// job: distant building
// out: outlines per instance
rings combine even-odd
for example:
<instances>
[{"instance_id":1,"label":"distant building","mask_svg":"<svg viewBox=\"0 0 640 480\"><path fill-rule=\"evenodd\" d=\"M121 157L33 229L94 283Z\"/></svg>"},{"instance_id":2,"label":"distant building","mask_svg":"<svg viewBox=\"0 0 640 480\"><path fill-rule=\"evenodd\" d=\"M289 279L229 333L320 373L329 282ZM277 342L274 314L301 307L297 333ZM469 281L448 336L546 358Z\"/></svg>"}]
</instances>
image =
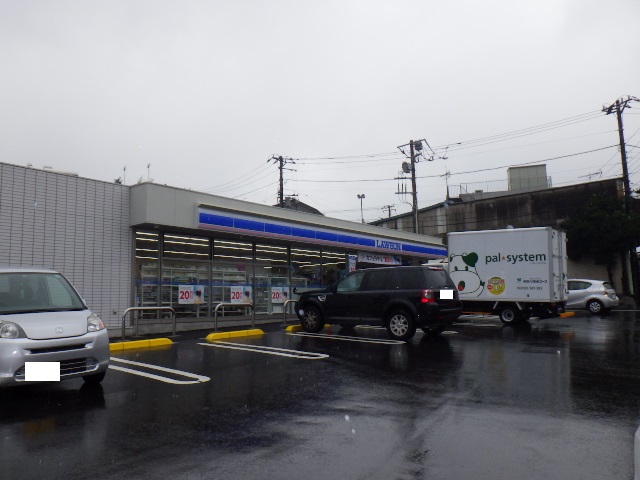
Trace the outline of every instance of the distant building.
<instances>
[{"instance_id":1,"label":"distant building","mask_svg":"<svg viewBox=\"0 0 640 480\"><path fill-rule=\"evenodd\" d=\"M418 233L440 238L446 245L447 233L459 231L504 229L508 227L521 228L546 226L559 227L572 213L581 208L595 195L622 198L623 194L622 179L612 179L589 182L575 185L550 188L551 183L542 169L536 169L536 176L524 175L522 170L510 169L509 180L509 190L487 192L477 189L471 192L467 189L461 188L458 196L450 198L443 202L418 210ZM573 277L586 278L609 279L606 267L585 259L579 262L569 262L569 275ZM413 231L412 213L401 214L371 222L371 224L397 230ZM613 279L621 278L621 266L615 266ZM615 287L622 291L621 281L614 281Z\"/></svg>"},{"instance_id":2,"label":"distant building","mask_svg":"<svg viewBox=\"0 0 640 480\"><path fill-rule=\"evenodd\" d=\"M301 212L314 214L319 215L324 215L320 211L300 201L294 197L285 197L284 202L284 208ZM277 203L274 207L280 207Z\"/></svg>"}]
</instances>

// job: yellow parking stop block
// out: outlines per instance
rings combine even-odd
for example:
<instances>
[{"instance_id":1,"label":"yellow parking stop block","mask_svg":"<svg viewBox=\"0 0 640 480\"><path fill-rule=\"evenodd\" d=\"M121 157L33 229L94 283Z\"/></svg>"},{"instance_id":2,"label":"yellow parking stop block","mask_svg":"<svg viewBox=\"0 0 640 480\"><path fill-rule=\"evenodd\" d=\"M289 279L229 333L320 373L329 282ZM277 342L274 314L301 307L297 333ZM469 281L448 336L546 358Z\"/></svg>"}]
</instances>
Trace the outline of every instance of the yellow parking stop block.
<instances>
[{"instance_id":1,"label":"yellow parking stop block","mask_svg":"<svg viewBox=\"0 0 640 480\"><path fill-rule=\"evenodd\" d=\"M206 340L209 341L224 340L229 339L229 332L221 332L219 333L212 333L208 335L207 334Z\"/></svg>"},{"instance_id":2,"label":"yellow parking stop block","mask_svg":"<svg viewBox=\"0 0 640 480\"><path fill-rule=\"evenodd\" d=\"M109 347L111 351L120 351L128 349L145 348L160 346L172 345L173 343L170 339L166 338L156 338L158 339L137 340L133 341L110 343Z\"/></svg>"},{"instance_id":3,"label":"yellow parking stop block","mask_svg":"<svg viewBox=\"0 0 640 480\"><path fill-rule=\"evenodd\" d=\"M210 342L215 341L224 340L232 338L239 338L253 336L259 336L265 333L260 329L250 329L248 330L243 330L226 332L212 333L206 336L206 340Z\"/></svg>"}]
</instances>

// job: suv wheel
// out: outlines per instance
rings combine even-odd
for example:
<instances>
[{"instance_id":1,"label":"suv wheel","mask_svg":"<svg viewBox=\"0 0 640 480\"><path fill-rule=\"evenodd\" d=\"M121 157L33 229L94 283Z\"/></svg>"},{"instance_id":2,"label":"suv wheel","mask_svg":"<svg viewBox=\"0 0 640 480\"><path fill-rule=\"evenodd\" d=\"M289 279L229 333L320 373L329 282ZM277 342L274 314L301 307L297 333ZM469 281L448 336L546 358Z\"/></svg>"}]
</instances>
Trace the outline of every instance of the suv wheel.
<instances>
[{"instance_id":1,"label":"suv wheel","mask_svg":"<svg viewBox=\"0 0 640 480\"><path fill-rule=\"evenodd\" d=\"M604 306L600 301L596 300L591 300L586 304L586 308L590 313L595 314L605 313L604 312Z\"/></svg>"},{"instance_id":2,"label":"suv wheel","mask_svg":"<svg viewBox=\"0 0 640 480\"><path fill-rule=\"evenodd\" d=\"M305 314L301 321L301 325L304 330L309 333L316 333L320 331L324 328L324 322L322 316L320 312L315 306L310 306L305 309Z\"/></svg>"},{"instance_id":3,"label":"suv wheel","mask_svg":"<svg viewBox=\"0 0 640 480\"><path fill-rule=\"evenodd\" d=\"M388 317L386 324L388 332L391 338L402 341L410 339L414 336L416 329L415 321L413 319L409 314L402 310L393 311Z\"/></svg>"}]
</instances>

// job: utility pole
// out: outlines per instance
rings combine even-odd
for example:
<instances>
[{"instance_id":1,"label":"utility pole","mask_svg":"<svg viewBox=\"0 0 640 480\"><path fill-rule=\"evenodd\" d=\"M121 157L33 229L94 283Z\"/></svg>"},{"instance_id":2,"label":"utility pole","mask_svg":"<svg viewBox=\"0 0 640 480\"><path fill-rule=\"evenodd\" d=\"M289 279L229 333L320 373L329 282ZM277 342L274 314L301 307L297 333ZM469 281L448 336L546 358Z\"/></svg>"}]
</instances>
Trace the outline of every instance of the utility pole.
<instances>
[{"instance_id":1,"label":"utility pole","mask_svg":"<svg viewBox=\"0 0 640 480\"><path fill-rule=\"evenodd\" d=\"M622 168L624 188L625 206L625 211L628 212L631 194L626 152L626 146L624 136L622 114L625 108L632 108L627 104L632 101L640 101L638 98L628 96L626 100L617 99L616 102L608 107L603 107L602 111L608 115L614 112L614 108L617 119L619 139L621 155Z\"/></svg>"},{"instance_id":2,"label":"utility pole","mask_svg":"<svg viewBox=\"0 0 640 480\"><path fill-rule=\"evenodd\" d=\"M402 168L404 173L411 173L412 195L412 208L413 230L414 233L418 233L418 207L417 196L415 164L419 162L419 157L423 149L423 143L427 140L410 140L409 144L402 145L397 148L406 156L406 154L402 147L409 146L410 152L409 159L410 157L410 164L404 162ZM430 161L434 160L432 156L429 160Z\"/></svg>"},{"instance_id":3,"label":"utility pole","mask_svg":"<svg viewBox=\"0 0 640 480\"><path fill-rule=\"evenodd\" d=\"M626 100L622 99L617 99L614 104L607 107L603 107L602 111L609 115L615 111L617 119L623 177L624 191L624 205L625 213L629 213L631 206L631 193L627 162L626 149L626 145L624 137L622 114L625 108L631 108L628 104L632 101L640 102L639 98L628 96ZM631 269L631 284L633 288L633 294L638 302L640 299L639 282L638 278L639 274L638 260L636 250L636 245L631 245L628 252ZM629 275L626 262L625 260L622 265L623 281L623 292L628 294L629 288Z\"/></svg>"},{"instance_id":4,"label":"utility pole","mask_svg":"<svg viewBox=\"0 0 640 480\"><path fill-rule=\"evenodd\" d=\"M414 233L418 233L418 215L417 194L416 183L415 166L416 162L415 153L415 149L416 151L419 144L420 146L420 150L422 146L421 143L416 144L414 149L414 142L412 139L410 142L411 176L412 184L412 207L413 229Z\"/></svg>"},{"instance_id":5,"label":"utility pole","mask_svg":"<svg viewBox=\"0 0 640 480\"><path fill-rule=\"evenodd\" d=\"M395 212L395 205L386 205L381 208L383 209L387 209L388 211L388 216L390 219L391 215L391 211L394 210Z\"/></svg>"},{"instance_id":6,"label":"utility pole","mask_svg":"<svg viewBox=\"0 0 640 480\"><path fill-rule=\"evenodd\" d=\"M278 156L272 155L272 157L266 161L269 162L273 161L273 162L279 165L279 183L278 204L280 208L284 208L284 190L283 171L286 170L296 171L293 169L285 168L285 165L289 163L294 164L296 163L292 158L288 157Z\"/></svg>"}]
</instances>

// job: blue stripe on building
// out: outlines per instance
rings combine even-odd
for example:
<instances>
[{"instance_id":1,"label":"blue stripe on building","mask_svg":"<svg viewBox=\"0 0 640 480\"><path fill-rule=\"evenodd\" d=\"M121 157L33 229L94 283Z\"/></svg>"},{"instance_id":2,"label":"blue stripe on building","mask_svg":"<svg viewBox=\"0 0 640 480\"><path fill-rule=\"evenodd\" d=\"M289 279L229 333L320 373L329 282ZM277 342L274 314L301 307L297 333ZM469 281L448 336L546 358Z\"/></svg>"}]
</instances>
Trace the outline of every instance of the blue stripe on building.
<instances>
[{"instance_id":1,"label":"blue stripe on building","mask_svg":"<svg viewBox=\"0 0 640 480\"><path fill-rule=\"evenodd\" d=\"M334 244L349 245L393 253L392 250L377 248L375 239L324 230L317 230L286 225L266 222L216 214L198 211L198 220L201 227L221 227L227 230L232 229L276 235L293 240L313 240L330 245ZM447 252L446 248L430 247L398 242L393 242L400 244L403 252L415 254L446 256Z\"/></svg>"}]
</instances>

